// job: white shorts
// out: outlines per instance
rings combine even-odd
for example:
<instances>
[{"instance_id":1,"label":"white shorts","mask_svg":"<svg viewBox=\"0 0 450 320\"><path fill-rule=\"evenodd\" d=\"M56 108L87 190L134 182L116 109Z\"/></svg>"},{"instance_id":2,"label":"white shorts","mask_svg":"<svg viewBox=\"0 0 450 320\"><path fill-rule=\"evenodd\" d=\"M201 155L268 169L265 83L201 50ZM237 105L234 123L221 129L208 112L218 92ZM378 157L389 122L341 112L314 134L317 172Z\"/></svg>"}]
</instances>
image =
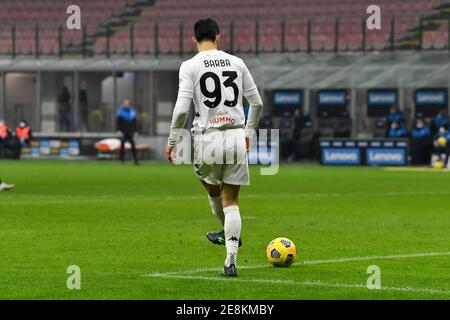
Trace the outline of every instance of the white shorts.
<instances>
[{"instance_id":1,"label":"white shorts","mask_svg":"<svg viewBox=\"0 0 450 320\"><path fill-rule=\"evenodd\" d=\"M245 129L235 129L221 130L211 129L202 134L194 134L194 172L199 179L211 185L219 185L222 183L233 185L249 185L250 183L246 148L245 137Z\"/></svg>"}]
</instances>

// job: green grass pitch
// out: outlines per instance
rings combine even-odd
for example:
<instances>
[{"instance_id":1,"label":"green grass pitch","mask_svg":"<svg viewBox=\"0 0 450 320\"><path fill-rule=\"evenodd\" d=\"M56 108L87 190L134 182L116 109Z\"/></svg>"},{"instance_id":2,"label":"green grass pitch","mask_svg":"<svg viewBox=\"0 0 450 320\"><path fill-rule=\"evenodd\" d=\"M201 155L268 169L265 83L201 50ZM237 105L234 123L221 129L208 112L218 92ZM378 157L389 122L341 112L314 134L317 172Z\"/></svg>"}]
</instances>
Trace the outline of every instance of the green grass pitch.
<instances>
[{"instance_id":1,"label":"green grass pitch","mask_svg":"<svg viewBox=\"0 0 450 320\"><path fill-rule=\"evenodd\" d=\"M381 168L335 168L310 165L283 165L276 176L261 176L257 167L252 167L252 185L242 189L240 203L243 225L242 237L244 244L239 254L240 278L224 279L218 276L224 259L225 247L213 246L205 239L205 232L218 228L203 190L189 166L176 166L160 163L146 163L140 167L107 162L9 161L0 163L1 174L5 181L17 184L17 190L0 193L0 299L450 299L450 280L448 269L450 262L450 174L431 172L387 171ZM281 269L267 266L265 248L269 241L279 236L289 237L298 247L298 262L290 268ZM81 267L81 290L70 290L66 288L67 269L71 264ZM381 270L381 290L369 290L366 286L369 265L378 265Z\"/></svg>"}]
</instances>

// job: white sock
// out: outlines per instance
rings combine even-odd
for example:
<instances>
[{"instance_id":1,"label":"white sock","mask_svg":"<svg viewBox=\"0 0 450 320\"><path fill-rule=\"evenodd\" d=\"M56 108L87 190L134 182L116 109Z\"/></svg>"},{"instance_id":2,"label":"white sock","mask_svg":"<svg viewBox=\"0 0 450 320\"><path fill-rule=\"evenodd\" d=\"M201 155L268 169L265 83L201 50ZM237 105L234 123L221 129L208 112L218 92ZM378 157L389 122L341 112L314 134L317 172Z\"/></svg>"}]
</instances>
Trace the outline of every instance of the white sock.
<instances>
[{"instance_id":1,"label":"white sock","mask_svg":"<svg viewBox=\"0 0 450 320\"><path fill-rule=\"evenodd\" d=\"M226 244L227 256L225 262L225 266L229 267L231 263L237 265L237 255L239 247L239 242L241 230L241 219L239 210L239 206L230 206L223 209L225 216L225 220L224 227Z\"/></svg>"},{"instance_id":2,"label":"white sock","mask_svg":"<svg viewBox=\"0 0 450 320\"><path fill-rule=\"evenodd\" d=\"M220 225L223 227L224 225L225 218L222 206L222 200L221 196L213 197L212 197L208 195L209 202L212 210L212 212L216 217Z\"/></svg>"}]
</instances>

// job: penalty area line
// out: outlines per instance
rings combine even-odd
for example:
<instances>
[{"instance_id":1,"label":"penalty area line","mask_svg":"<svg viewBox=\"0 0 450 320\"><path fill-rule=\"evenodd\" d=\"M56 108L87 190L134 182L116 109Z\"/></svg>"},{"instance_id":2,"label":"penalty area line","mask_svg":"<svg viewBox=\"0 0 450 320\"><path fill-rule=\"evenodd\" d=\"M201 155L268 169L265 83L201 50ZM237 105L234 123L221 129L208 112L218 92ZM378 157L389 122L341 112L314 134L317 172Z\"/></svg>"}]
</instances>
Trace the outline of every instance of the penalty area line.
<instances>
[{"instance_id":1,"label":"penalty area line","mask_svg":"<svg viewBox=\"0 0 450 320\"><path fill-rule=\"evenodd\" d=\"M418 253L401 254L380 256L381 255L365 256L355 257L339 258L323 260L306 260L302 262L297 262L293 264L293 266L308 265L332 264L341 263L364 261L381 260L393 260L413 258L431 257L442 256L450 256L450 251L446 252L440 252ZM205 272L222 271L218 268L200 268L198 269L191 269L178 271L174 272L154 273L143 275L146 277L155 277L172 276L201 273ZM259 269L263 268L272 267L270 264L263 264L265 265L241 266L240 265L239 269Z\"/></svg>"},{"instance_id":2,"label":"penalty area line","mask_svg":"<svg viewBox=\"0 0 450 320\"><path fill-rule=\"evenodd\" d=\"M403 287L382 286L378 289L369 289L366 285L360 284L348 284L330 283L317 280L309 281L311 280L301 281L286 280L264 279L251 279L235 278L231 279L223 277L190 276L188 275L160 275L155 277L166 278L209 281L226 281L230 283L234 282L249 283L271 284L288 285L311 286L335 288L365 289L372 291L377 291L381 290L388 291L394 291L418 293L433 294L450 294L450 290L446 290L425 288Z\"/></svg>"}]
</instances>

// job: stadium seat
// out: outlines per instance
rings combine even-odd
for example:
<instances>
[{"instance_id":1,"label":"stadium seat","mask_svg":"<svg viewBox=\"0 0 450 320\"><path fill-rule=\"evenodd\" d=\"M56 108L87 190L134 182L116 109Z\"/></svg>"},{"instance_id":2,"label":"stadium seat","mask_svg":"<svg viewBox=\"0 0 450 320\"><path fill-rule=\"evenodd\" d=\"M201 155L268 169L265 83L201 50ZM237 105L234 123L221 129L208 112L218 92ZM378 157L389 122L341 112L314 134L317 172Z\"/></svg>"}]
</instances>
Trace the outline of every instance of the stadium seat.
<instances>
[{"instance_id":1,"label":"stadium seat","mask_svg":"<svg viewBox=\"0 0 450 320\"><path fill-rule=\"evenodd\" d=\"M191 34L193 22L202 17L210 16L219 21L224 34L229 32L231 21L234 21L233 40L229 36L223 46L226 50L232 46L236 52L252 52L258 50L265 52L306 50L308 45L307 38L307 20L311 19L311 49L319 51L326 50L333 50L335 46L335 21L339 18L339 50L357 50L361 47L362 35L362 21L367 17L366 8L373 2L369 0L356 0L336 1L334 5L329 5L329 0L280 0L276 1L258 0L239 1L235 0L200 0L196 1L178 0L156 1L154 6L143 10L135 23L135 48L137 52L145 54L155 52L155 44L154 23L160 24L159 45L162 53L192 52L192 46L187 35ZM17 43L16 50L18 54L34 52L34 32L36 24L40 25L41 46L48 45L53 48L41 48L40 51L50 53L58 40L58 28L67 16L66 9L73 2L66 0L4 0L0 9L0 17L2 21L0 54L6 54L12 51L11 26L20 24L21 28L16 31ZM384 50L388 45L391 31L390 19L394 17L396 21L394 34L397 39L418 25L419 18L441 3L439 0L419 0L407 2L399 0L379 0L378 4L384 13L381 30L366 31L366 49ZM83 10L83 24L87 26L88 35L94 34L97 28L107 23L113 16L117 16L137 1L131 0L81 0L76 2ZM422 44L425 49L436 48L445 49L448 41L448 25L443 21L434 33L425 33ZM128 52L129 34L126 30L120 30L112 35L111 46L124 54ZM80 45L82 41L82 32L71 32L63 29L63 47ZM106 52L106 42L101 38L97 38L93 48L96 53ZM179 24L183 22L183 47L180 48ZM281 33L283 21L285 25L284 48ZM256 32L256 21L259 21L259 32ZM258 48L255 38L259 33Z\"/></svg>"}]
</instances>

